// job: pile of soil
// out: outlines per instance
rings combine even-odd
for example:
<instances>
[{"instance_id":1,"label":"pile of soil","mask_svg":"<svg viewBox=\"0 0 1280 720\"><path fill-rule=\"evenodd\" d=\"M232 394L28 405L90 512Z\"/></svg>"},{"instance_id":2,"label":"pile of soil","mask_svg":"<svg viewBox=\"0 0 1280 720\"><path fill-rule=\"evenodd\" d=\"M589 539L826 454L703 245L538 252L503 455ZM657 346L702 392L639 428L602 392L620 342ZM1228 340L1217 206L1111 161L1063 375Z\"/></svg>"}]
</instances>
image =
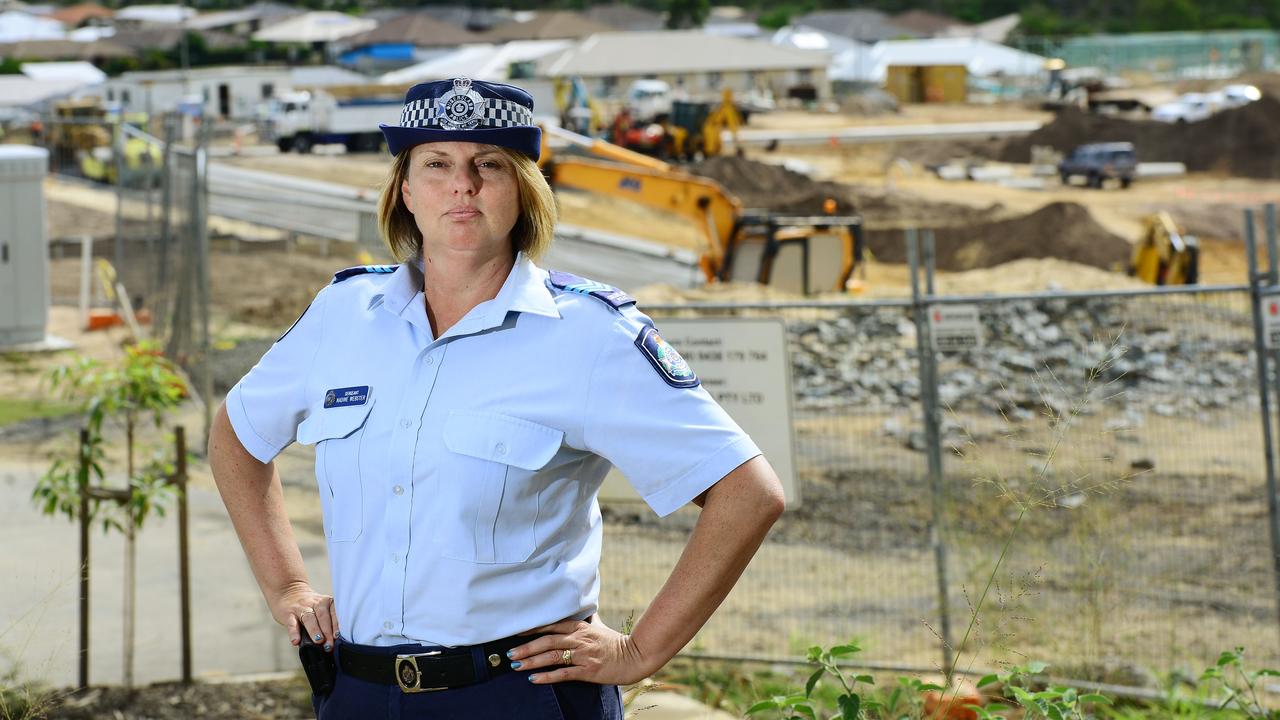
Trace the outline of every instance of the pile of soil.
<instances>
[{"instance_id":1,"label":"pile of soil","mask_svg":"<svg viewBox=\"0 0 1280 720\"><path fill-rule=\"evenodd\" d=\"M1096 221L1085 207L1077 203L1055 202L1021 217L961 227L939 227L934 229L935 239L936 267L941 270L960 271L991 267L1023 258L1054 258L1108 270L1121 269L1129 260L1130 246L1126 240L1109 232ZM901 231L869 231L866 242L874 257L883 262L906 263L905 243Z\"/></svg>"},{"instance_id":2,"label":"pile of soil","mask_svg":"<svg viewBox=\"0 0 1280 720\"><path fill-rule=\"evenodd\" d=\"M809 214L825 214L824 205L827 199L836 200L836 212L840 214L860 214L867 228L916 226L925 221L931 225L958 225L991 220L1002 211L999 205L983 208L957 204L935 202L904 194L889 194L879 189L868 188L827 181L817 181L804 174L781 166L734 156L722 156L708 159L687 168L691 173L716 180L739 199L746 208L762 209L780 213Z\"/></svg>"},{"instance_id":3,"label":"pile of soil","mask_svg":"<svg viewBox=\"0 0 1280 720\"><path fill-rule=\"evenodd\" d=\"M1000 154L1000 159L1011 162L1029 162L1032 147L1047 145L1066 153L1079 144L1095 142L1134 142L1140 161L1184 163L1190 171L1221 172L1240 177L1259 178L1280 178L1280 155L1274 151L1280 144L1280 125L1274 121L1280 114L1280 100L1268 95L1248 105L1223 111L1199 122L1186 124L1169 124L1152 121L1133 121L1090 114L1074 108L1064 109L1053 122L1027 136L1011 139Z\"/></svg>"}]
</instances>

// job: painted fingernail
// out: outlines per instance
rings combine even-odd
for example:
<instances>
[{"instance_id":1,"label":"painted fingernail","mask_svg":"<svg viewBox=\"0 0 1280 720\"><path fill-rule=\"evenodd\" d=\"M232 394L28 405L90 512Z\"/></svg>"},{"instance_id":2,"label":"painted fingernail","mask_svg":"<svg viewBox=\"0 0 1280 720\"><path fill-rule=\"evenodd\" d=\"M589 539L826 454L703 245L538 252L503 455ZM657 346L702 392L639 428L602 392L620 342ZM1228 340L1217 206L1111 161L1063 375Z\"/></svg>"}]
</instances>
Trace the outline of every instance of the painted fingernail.
<instances>
[{"instance_id":1,"label":"painted fingernail","mask_svg":"<svg viewBox=\"0 0 1280 720\"><path fill-rule=\"evenodd\" d=\"M324 646L324 651L328 652L332 651L332 644L327 642Z\"/></svg>"},{"instance_id":2,"label":"painted fingernail","mask_svg":"<svg viewBox=\"0 0 1280 720\"><path fill-rule=\"evenodd\" d=\"M535 682L536 680L539 676L538 674L531 674L527 676L527 677L530 682Z\"/></svg>"},{"instance_id":3,"label":"painted fingernail","mask_svg":"<svg viewBox=\"0 0 1280 720\"><path fill-rule=\"evenodd\" d=\"M522 663L518 661L515 661L511 663L511 668L519 670L522 665Z\"/></svg>"},{"instance_id":4,"label":"painted fingernail","mask_svg":"<svg viewBox=\"0 0 1280 720\"><path fill-rule=\"evenodd\" d=\"M514 654L514 650L509 650L505 653L508 658L512 658Z\"/></svg>"},{"instance_id":5,"label":"painted fingernail","mask_svg":"<svg viewBox=\"0 0 1280 720\"><path fill-rule=\"evenodd\" d=\"M317 642L319 642L323 639L323 635L318 633L313 636L313 640Z\"/></svg>"}]
</instances>

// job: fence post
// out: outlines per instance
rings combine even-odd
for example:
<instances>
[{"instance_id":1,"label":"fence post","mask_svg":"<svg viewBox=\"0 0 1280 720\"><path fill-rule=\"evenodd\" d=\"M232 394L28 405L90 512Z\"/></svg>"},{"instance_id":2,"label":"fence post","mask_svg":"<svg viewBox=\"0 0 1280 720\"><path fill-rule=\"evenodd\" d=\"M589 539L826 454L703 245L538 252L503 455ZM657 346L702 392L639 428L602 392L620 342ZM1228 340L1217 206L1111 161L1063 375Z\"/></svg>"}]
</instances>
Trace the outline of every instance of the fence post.
<instances>
[{"instance_id":1,"label":"fence post","mask_svg":"<svg viewBox=\"0 0 1280 720\"><path fill-rule=\"evenodd\" d=\"M190 594L188 502L187 496L188 480L185 429L182 425L175 428L175 473L174 480L178 489L179 574L182 657L182 682L189 685L192 681L192 666Z\"/></svg>"},{"instance_id":2,"label":"fence post","mask_svg":"<svg viewBox=\"0 0 1280 720\"><path fill-rule=\"evenodd\" d=\"M1254 211L1246 207L1244 214L1246 250L1249 273L1249 286L1254 331L1261 418L1264 437L1264 448L1268 512L1271 541L1272 546L1277 618L1280 622L1280 508L1277 503L1277 489L1274 442L1270 396L1268 385L1268 353L1264 333L1261 285L1275 286L1277 278L1271 273L1259 273L1257 261L1257 244L1254 225ZM1274 221L1274 209L1269 214Z\"/></svg>"},{"instance_id":3,"label":"fence post","mask_svg":"<svg viewBox=\"0 0 1280 720\"><path fill-rule=\"evenodd\" d=\"M933 350L926 302L920 291L919 280L919 232L912 227L906 231L907 253L910 271L913 303L913 317L916 327L920 390L932 500L932 516L930 524L929 539L934 552L939 608L940 635L944 675L950 675L953 666L950 620L950 610L946 554L942 536L943 512L943 493L940 433L937 412L935 356ZM933 234L926 230L925 254L927 295L932 297L933 285Z\"/></svg>"},{"instance_id":4,"label":"fence post","mask_svg":"<svg viewBox=\"0 0 1280 720\"><path fill-rule=\"evenodd\" d=\"M89 677L89 528L89 502L88 483L90 458L88 457L89 435L88 430L81 428L79 435L80 442L78 456L77 481L79 492L79 530L80 552L79 644L78 663L78 687L84 689L88 687Z\"/></svg>"}]
</instances>

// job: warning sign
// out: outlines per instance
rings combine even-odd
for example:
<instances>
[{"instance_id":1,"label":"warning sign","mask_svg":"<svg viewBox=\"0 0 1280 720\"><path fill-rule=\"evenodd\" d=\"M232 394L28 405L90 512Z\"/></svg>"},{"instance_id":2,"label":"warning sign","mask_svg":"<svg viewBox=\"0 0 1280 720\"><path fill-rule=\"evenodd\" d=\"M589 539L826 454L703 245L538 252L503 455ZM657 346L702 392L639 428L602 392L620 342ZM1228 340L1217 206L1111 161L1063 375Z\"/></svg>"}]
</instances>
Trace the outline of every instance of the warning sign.
<instances>
[{"instance_id":1,"label":"warning sign","mask_svg":"<svg viewBox=\"0 0 1280 720\"><path fill-rule=\"evenodd\" d=\"M1267 297L1261 300L1263 324L1263 330L1265 347L1270 350L1280 349L1280 299Z\"/></svg>"},{"instance_id":2,"label":"warning sign","mask_svg":"<svg viewBox=\"0 0 1280 720\"><path fill-rule=\"evenodd\" d=\"M983 337L978 304L950 304L948 305L935 305L928 310L933 349L940 352L968 350L982 347Z\"/></svg>"}]
</instances>

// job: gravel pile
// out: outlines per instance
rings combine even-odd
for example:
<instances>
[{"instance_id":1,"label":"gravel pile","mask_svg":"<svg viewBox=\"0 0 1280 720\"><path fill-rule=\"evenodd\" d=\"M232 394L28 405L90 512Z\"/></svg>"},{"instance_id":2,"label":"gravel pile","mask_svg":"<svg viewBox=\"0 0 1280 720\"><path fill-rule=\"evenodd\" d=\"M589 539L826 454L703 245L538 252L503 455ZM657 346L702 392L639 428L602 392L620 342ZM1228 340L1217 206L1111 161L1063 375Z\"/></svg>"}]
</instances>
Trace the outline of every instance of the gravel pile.
<instances>
[{"instance_id":1,"label":"gravel pile","mask_svg":"<svg viewBox=\"0 0 1280 720\"><path fill-rule=\"evenodd\" d=\"M1177 314L1153 312L1137 317L1125 301L1059 299L1044 301L1024 301L981 306L986 345L981 349L942 356L939 369L940 402L958 411L1002 413L1014 421L1039 417L1047 405L1065 413L1078 400L1092 371L1099 370L1092 391L1096 409L1105 406L1107 413L1119 413L1128 425L1148 412L1166 416L1196 416L1201 412L1257 401L1249 315L1189 304ZM869 312L789 325L796 401L799 408L906 407L919 403L920 387L915 354L915 328L906 309L880 308Z\"/></svg>"}]
</instances>

